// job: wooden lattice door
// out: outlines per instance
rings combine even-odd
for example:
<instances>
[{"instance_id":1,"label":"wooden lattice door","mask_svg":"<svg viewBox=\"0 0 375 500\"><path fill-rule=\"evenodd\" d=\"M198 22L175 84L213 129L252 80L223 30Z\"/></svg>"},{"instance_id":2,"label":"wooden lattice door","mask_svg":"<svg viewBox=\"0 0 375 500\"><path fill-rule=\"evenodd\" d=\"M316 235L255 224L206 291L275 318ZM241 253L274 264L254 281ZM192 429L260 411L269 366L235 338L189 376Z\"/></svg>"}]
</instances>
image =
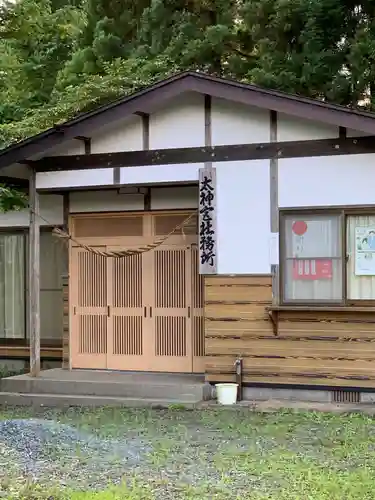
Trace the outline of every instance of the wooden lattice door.
<instances>
[{"instance_id":1,"label":"wooden lattice door","mask_svg":"<svg viewBox=\"0 0 375 500\"><path fill-rule=\"evenodd\" d=\"M190 254L187 248L162 246L150 253L150 258L152 259L151 286L152 295L148 314L151 325L149 338L150 342L150 348L149 354L151 371L180 372L192 372L192 364L191 313L191 306L189 301L191 284L189 277L189 260Z\"/></svg>"},{"instance_id":2,"label":"wooden lattice door","mask_svg":"<svg viewBox=\"0 0 375 500\"><path fill-rule=\"evenodd\" d=\"M147 260L147 254L140 254L118 259L111 259L109 288L110 287L108 353L108 368L118 370L137 370L144 371L148 370L147 347L147 332L150 324L146 321L147 309L146 304L150 302L147 296L148 288L147 278L148 274Z\"/></svg>"},{"instance_id":3,"label":"wooden lattice door","mask_svg":"<svg viewBox=\"0 0 375 500\"><path fill-rule=\"evenodd\" d=\"M107 368L108 310L108 269L109 261L105 257L99 256L79 248L72 248L70 273L71 277L70 302L71 308L71 368L82 368L103 369ZM98 247L105 251L107 247Z\"/></svg>"},{"instance_id":4,"label":"wooden lattice door","mask_svg":"<svg viewBox=\"0 0 375 500\"><path fill-rule=\"evenodd\" d=\"M71 367L78 368L147 371L180 372L204 372L203 289L203 281L198 271L197 233L196 220L190 226L168 238L167 243L145 253L117 259L99 256L80 248L71 248L70 275L70 311ZM142 247L169 233L180 222L186 218L187 214L123 214L92 216L78 216L73 220L75 237L94 248L110 251Z\"/></svg>"},{"instance_id":5,"label":"wooden lattice door","mask_svg":"<svg viewBox=\"0 0 375 500\"><path fill-rule=\"evenodd\" d=\"M205 369L205 347L204 324L204 283L203 276L199 274L199 253L196 245L192 245L191 254L191 307L192 336L193 366L192 371L196 373L203 373Z\"/></svg>"}]
</instances>

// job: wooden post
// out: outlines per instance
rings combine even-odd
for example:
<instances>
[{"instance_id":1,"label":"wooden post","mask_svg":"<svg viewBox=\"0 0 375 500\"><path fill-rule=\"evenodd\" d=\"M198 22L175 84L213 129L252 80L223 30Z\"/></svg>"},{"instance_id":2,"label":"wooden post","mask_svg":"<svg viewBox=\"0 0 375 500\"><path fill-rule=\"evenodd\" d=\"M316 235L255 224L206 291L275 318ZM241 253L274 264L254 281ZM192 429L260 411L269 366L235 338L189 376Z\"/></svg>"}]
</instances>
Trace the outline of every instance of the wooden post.
<instances>
[{"instance_id":1,"label":"wooden post","mask_svg":"<svg viewBox=\"0 0 375 500\"><path fill-rule=\"evenodd\" d=\"M40 237L39 218L35 215L39 213L39 196L36 190L36 172L32 167L30 168L29 189L30 223L29 234L29 288L28 292L29 318L30 340L30 376L37 377L40 372Z\"/></svg>"},{"instance_id":2,"label":"wooden post","mask_svg":"<svg viewBox=\"0 0 375 500\"><path fill-rule=\"evenodd\" d=\"M278 197L278 162L277 158L270 158L270 218L271 233L272 259L271 265L272 283L272 301L275 305L279 304L279 264L278 257L279 235L279 220ZM277 112L270 110L270 142L277 142Z\"/></svg>"}]
</instances>

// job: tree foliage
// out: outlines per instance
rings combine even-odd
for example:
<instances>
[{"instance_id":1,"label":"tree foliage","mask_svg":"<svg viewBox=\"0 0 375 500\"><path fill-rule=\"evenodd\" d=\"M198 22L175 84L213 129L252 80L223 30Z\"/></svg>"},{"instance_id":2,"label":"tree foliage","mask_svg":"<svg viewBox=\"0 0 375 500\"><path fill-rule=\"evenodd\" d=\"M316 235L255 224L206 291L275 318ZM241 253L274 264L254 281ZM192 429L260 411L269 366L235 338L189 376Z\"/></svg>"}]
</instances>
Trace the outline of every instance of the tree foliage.
<instances>
[{"instance_id":1,"label":"tree foliage","mask_svg":"<svg viewBox=\"0 0 375 500\"><path fill-rule=\"evenodd\" d=\"M1 148L122 95L132 92L180 70L200 70L257 84L267 87L347 105L375 109L375 0L188 0L20 0L2 5L0 13L0 146Z\"/></svg>"},{"instance_id":2,"label":"tree foliage","mask_svg":"<svg viewBox=\"0 0 375 500\"><path fill-rule=\"evenodd\" d=\"M5 212L21 210L28 207L28 199L25 193L4 184L0 184L0 212Z\"/></svg>"}]
</instances>

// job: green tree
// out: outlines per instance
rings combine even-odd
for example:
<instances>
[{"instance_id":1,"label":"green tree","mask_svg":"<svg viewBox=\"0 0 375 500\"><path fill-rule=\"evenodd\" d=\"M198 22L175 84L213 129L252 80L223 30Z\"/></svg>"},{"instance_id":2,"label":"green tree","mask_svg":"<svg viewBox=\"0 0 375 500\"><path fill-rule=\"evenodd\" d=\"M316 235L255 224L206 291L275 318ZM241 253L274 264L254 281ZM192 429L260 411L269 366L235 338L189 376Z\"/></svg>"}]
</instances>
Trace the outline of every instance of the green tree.
<instances>
[{"instance_id":1,"label":"green tree","mask_svg":"<svg viewBox=\"0 0 375 500\"><path fill-rule=\"evenodd\" d=\"M172 73L186 69L201 70L281 90L351 106L360 106L375 110L375 0L228 0L73 0L19 0L3 7L0 16L0 144L6 145L26 137L122 95L132 92Z\"/></svg>"},{"instance_id":2,"label":"green tree","mask_svg":"<svg viewBox=\"0 0 375 500\"><path fill-rule=\"evenodd\" d=\"M20 101L25 107L25 112L30 107L37 106L47 102L55 85L56 76L77 47L77 42L82 26L82 12L69 5L65 5L57 10L53 10L50 0L23 0L11 4L7 3L2 9L0 16L0 35L4 52L8 51L8 58L18 62L15 68L15 81L22 86L18 88Z\"/></svg>"},{"instance_id":3,"label":"green tree","mask_svg":"<svg viewBox=\"0 0 375 500\"><path fill-rule=\"evenodd\" d=\"M18 190L5 185L6 184L0 184L0 212L7 212L11 211L25 209L28 205L28 200L26 194Z\"/></svg>"}]
</instances>

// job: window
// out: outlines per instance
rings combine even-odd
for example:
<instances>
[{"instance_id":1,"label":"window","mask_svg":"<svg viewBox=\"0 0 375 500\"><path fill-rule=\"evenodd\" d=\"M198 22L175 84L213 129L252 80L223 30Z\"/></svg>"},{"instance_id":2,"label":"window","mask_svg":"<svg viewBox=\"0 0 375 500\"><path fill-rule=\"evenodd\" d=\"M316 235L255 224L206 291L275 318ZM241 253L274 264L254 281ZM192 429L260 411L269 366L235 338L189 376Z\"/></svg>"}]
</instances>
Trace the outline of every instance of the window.
<instances>
[{"instance_id":1,"label":"window","mask_svg":"<svg viewBox=\"0 0 375 500\"><path fill-rule=\"evenodd\" d=\"M26 255L25 250L25 234L21 233L10 234L6 233L0 233L0 337L15 339L25 337L26 330L25 325L25 273L25 259Z\"/></svg>"},{"instance_id":2,"label":"window","mask_svg":"<svg viewBox=\"0 0 375 500\"><path fill-rule=\"evenodd\" d=\"M62 339L63 329L63 303L62 280L62 275L64 271L64 262L65 254L67 250L63 242L48 231L43 231L40 235L40 252L41 256L40 271L40 300L41 318L40 323L42 339Z\"/></svg>"},{"instance_id":3,"label":"window","mask_svg":"<svg viewBox=\"0 0 375 500\"><path fill-rule=\"evenodd\" d=\"M281 242L281 258L280 269L282 302L287 303L309 303L313 304L326 303L351 305L357 301L375 301L375 214L364 214L358 209L346 210L338 209L329 213L319 212L314 214L301 212L297 213L285 212L281 214L280 222Z\"/></svg>"},{"instance_id":4,"label":"window","mask_svg":"<svg viewBox=\"0 0 375 500\"><path fill-rule=\"evenodd\" d=\"M26 232L19 231L14 233L0 233L0 338L13 339L22 339L28 337L27 318L28 256L28 236ZM60 241L55 238L50 231L41 231L40 240L40 297L41 319L41 339L61 339L63 318L62 276L65 262L66 251Z\"/></svg>"},{"instance_id":5,"label":"window","mask_svg":"<svg viewBox=\"0 0 375 500\"><path fill-rule=\"evenodd\" d=\"M342 253L340 216L288 216L284 217L285 249L285 260L283 274L284 289L283 294L284 300L290 302L296 301L313 302L342 302L343 289L342 282Z\"/></svg>"},{"instance_id":6,"label":"window","mask_svg":"<svg viewBox=\"0 0 375 500\"><path fill-rule=\"evenodd\" d=\"M375 215L356 215L347 217L347 291L348 299L355 300L375 300Z\"/></svg>"}]
</instances>

